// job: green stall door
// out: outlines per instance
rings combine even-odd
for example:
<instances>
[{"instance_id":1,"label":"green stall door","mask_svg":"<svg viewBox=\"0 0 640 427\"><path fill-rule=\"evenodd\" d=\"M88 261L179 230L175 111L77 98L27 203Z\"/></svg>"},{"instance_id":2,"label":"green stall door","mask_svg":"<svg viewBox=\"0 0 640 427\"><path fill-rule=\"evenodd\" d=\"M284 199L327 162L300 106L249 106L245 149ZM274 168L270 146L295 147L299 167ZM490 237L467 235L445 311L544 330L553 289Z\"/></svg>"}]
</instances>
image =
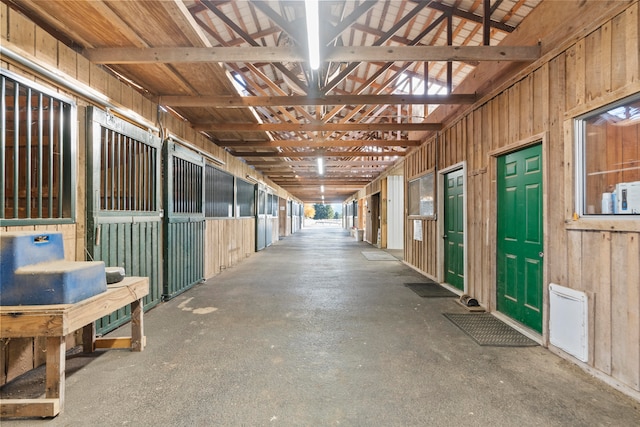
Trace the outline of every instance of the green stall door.
<instances>
[{"instance_id":1,"label":"green stall door","mask_svg":"<svg viewBox=\"0 0 640 427\"><path fill-rule=\"evenodd\" d=\"M150 288L148 296L144 300L144 308L149 309L161 301L161 261L162 257L160 196L161 142L158 137L143 129L99 109L91 107L87 111L87 160L86 164L87 184L87 252L90 259L105 261L106 266L123 267L128 276L142 276L150 278ZM96 322L97 333L105 333L128 321L130 317L129 308L119 310Z\"/></svg>"}]
</instances>

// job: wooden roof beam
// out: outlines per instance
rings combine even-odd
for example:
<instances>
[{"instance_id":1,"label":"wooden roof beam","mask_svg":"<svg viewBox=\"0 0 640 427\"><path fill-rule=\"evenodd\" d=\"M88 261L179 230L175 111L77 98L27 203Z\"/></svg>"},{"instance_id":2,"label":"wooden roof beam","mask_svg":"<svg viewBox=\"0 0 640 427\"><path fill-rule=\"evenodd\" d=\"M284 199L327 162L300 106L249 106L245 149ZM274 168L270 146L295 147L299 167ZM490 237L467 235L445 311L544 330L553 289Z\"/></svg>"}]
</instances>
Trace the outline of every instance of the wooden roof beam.
<instances>
[{"instance_id":1,"label":"wooden roof beam","mask_svg":"<svg viewBox=\"0 0 640 427\"><path fill-rule=\"evenodd\" d=\"M298 186L308 187L311 184L325 185L326 186L333 185L338 186L341 190L340 186L347 184L353 184L348 187L358 186L355 188L360 188L370 182L370 180L364 180L350 181L352 182L340 180L325 182L320 178L313 180L307 180L303 182L296 183L291 181L291 183L287 182L286 185L291 187Z\"/></svg>"},{"instance_id":2,"label":"wooden roof beam","mask_svg":"<svg viewBox=\"0 0 640 427\"><path fill-rule=\"evenodd\" d=\"M226 62L252 63L261 62L279 64L283 62L306 62L306 55L302 48L296 47L171 47L146 48L116 47L114 48L92 48L83 50L83 54L92 62L98 64L131 64L164 63ZM541 47L537 46L339 46L328 48L322 60L329 62L363 62L436 61L534 61L540 57Z\"/></svg>"},{"instance_id":3,"label":"wooden roof beam","mask_svg":"<svg viewBox=\"0 0 640 427\"><path fill-rule=\"evenodd\" d=\"M328 178L335 177L339 177L350 178L380 173L384 171L385 167L381 167L377 168L373 168L359 171L355 173L348 169L334 169L326 170L323 176ZM298 177L315 177L318 175L317 170L311 168L301 170L292 170L268 169L269 177L271 180L275 177L293 178ZM265 171L263 168L261 171Z\"/></svg>"},{"instance_id":4,"label":"wooden roof beam","mask_svg":"<svg viewBox=\"0 0 640 427\"><path fill-rule=\"evenodd\" d=\"M281 132L293 132L326 131L328 132L341 131L437 131L442 130L442 124L438 123L305 123L266 123L262 124L252 123L222 123L214 122L212 123L194 123L193 128L198 131L239 132L264 132L268 131Z\"/></svg>"},{"instance_id":5,"label":"wooden roof beam","mask_svg":"<svg viewBox=\"0 0 640 427\"><path fill-rule=\"evenodd\" d=\"M412 104L416 105L433 104L473 104L477 99L475 94L427 95L410 95L388 94L386 95L332 95L310 96L218 96L214 95L208 96L161 96L158 100L158 104L176 107L232 108L262 106L298 106L329 105L402 105Z\"/></svg>"},{"instance_id":6,"label":"wooden roof beam","mask_svg":"<svg viewBox=\"0 0 640 427\"><path fill-rule=\"evenodd\" d=\"M293 171L293 168L300 166L308 166L317 167L317 161L300 161L292 162L276 159L265 161L267 160L250 159L247 159L247 163L255 166L260 169L268 169L269 166L276 167L291 166ZM326 159L325 164L325 168L338 167L345 167L345 170L351 170L352 166L358 167L359 166L386 166L393 165L395 161L384 160L372 161L353 160L337 161L333 161L330 159Z\"/></svg>"},{"instance_id":7,"label":"wooden roof beam","mask_svg":"<svg viewBox=\"0 0 640 427\"><path fill-rule=\"evenodd\" d=\"M225 142L218 142L217 145L225 147L295 147L310 148L333 147L357 147L368 146L385 147L396 146L400 147L419 146L422 142L419 140L320 140L316 141L310 140L276 140L274 141L246 142L241 141Z\"/></svg>"},{"instance_id":8,"label":"wooden roof beam","mask_svg":"<svg viewBox=\"0 0 640 427\"><path fill-rule=\"evenodd\" d=\"M261 46L258 42L253 39L251 35L247 33L237 24L218 9L214 2L207 0L200 0L202 4L220 19L230 28L255 48ZM289 78L306 93L308 92L308 88L304 83L299 80L297 76L284 66L281 61L274 61L273 64L278 70ZM241 49L234 47L226 49ZM224 63L229 61L220 61ZM234 63L239 61L230 61ZM239 62L245 62L244 60Z\"/></svg>"},{"instance_id":9,"label":"wooden roof beam","mask_svg":"<svg viewBox=\"0 0 640 427\"><path fill-rule=\"evenodd\" d=\"M446 14L451 14L460 18L470 21L482 24L484 19L483 15L478 15L471 12L465 11L458 8L446 5L439 2L430 1L428 7L442 12ZM491 20L489 25L493 28L509 33L513 32L516 28L502 22ZM415 3L420 3L425 0L409 0Z\"/></svg>"},{"instance_id":10,"label":"wooden roof beam","mask_svg":"<svg viewBox=\"0 0 640 427\"><path fill-rule=\"evenodd\" d=\"M237 157L270 157L293 158L338 157L382 157L403 156L407 153L398 151L383 151L379 152L357 151L352 150L350 151L328 151L306 152L231 152L231 154Z\"/></svg>"}]
</instances>

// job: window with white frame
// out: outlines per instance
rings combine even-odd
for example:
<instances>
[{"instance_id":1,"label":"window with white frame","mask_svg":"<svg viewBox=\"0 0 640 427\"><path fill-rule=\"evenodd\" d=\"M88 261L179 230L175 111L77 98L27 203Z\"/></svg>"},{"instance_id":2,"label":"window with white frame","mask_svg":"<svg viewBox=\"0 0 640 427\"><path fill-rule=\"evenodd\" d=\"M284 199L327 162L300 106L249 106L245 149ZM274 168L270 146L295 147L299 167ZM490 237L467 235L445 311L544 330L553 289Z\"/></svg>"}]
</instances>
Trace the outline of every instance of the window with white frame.
<instances>
[{"instance_id":1,"label":"window with white frame","mask_svg":"<svg viewBox=\"0 0 640 427\"><path fill-rule=\"evenodd\" d=\"M628 215L640 215L640 93L589 113L576 119L577 155L577 212L583 215L605 215L609 216Z\"/></svg>"},{"instance_id":2,"label":"window with white frame","mask_svg":"<svg viewBox=\"0 0 640 427\"><path fill-rule=\"evenodd\" d=\"M434 209L434 172L430 172L409 182L408 200L409 206L409 216L433 217L435 212Z\"/></svg>"}]
</instances>

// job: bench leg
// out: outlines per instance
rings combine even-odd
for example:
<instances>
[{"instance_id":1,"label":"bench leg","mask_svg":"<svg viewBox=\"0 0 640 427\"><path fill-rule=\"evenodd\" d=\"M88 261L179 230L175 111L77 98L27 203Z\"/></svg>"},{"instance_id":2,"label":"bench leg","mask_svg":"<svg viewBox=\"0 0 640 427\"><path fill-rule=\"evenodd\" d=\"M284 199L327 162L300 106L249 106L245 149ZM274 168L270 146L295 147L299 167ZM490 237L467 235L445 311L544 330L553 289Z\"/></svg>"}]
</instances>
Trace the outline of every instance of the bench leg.
<instances>
[{"instance_id":1,"label":"bench leg","mask_svg":"<svg viewBox=\"0 0 640 427\"><path fill-rule=\"evenodd\" d=\"M131 351L143 351L145 345L145 341L143 319L143 300L142 299L131 302Z\"/></svg>"},{"instance_id":2,"label":"bench leg","mask_svg":"<svg viewBox=\"0 0 640 427\"><path fill-rule=\"evenodd\" d=\"M83 337L82 335L83 343L83 352L86 354L93 353L95 350L95 342L96 338L95 329L95 322L91 322L91 323L83 327Z\"/></svg>"},{"instance_id":3,"label":"bench leg","mask_svg":"<svg viewBox=\"0 0 640 427\"><path fill-rule=\"evenodd\" d=\"M62 412L64 407L65 379L65 354L66 346L65 337L47 337L46 362L46 398L55 398L59 399L59 411Z\"/></svg>"}]
</instances>

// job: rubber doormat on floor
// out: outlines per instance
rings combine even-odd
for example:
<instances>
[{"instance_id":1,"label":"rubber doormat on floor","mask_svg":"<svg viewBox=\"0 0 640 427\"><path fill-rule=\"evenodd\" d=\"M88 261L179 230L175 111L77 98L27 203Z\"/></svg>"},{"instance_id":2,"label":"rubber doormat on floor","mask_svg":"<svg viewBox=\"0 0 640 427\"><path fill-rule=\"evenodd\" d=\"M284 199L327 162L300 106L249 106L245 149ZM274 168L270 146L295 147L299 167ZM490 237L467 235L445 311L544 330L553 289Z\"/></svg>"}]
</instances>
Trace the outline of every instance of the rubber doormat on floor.
<instances>
[{"instance_id":1,"label":"rubber doormat on floor","mask_svg":"<svg viewBox=\"0 0 640 427\"><path fill-rule=\"evenodd\" d=\"M452 292L435 282L421 283L405 283L405 286L413 291L421 297L426 298L456 297L456 295Z\"/></svg>"},{"instance_id":2,"label":"rubber doormat on floor","mask_svg":"<svg viewBox=\"0 0 640 427\"><path fill-rule=\"evenodd\" d=\"M392 255L386 252L382 251L361 251L362 254L367 260L372 261L397 261L399 260Z\"/></svg>"},{"instance_id":3,"label":"rubber doormat on floor","mask_svg":"<svg viewBox=\"0 0 640 427\"><path fill-rule=\"evenodd\" d=\"M530 346L537 346L538 344L498 319L489 313L466 314L452 313L444 313L442 314L480 345L485 346L521 347Z\"/></svg>"}]
</instances>

